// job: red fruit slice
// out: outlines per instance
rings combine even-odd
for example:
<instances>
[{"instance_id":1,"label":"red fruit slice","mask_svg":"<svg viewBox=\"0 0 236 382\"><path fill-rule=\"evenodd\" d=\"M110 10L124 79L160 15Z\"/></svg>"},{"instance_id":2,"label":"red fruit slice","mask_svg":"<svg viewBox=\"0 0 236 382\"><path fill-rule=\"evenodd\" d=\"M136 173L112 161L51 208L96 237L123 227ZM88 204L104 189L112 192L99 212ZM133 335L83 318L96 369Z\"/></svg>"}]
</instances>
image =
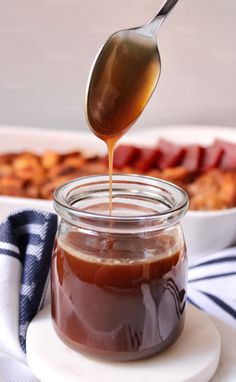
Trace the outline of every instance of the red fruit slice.
<instances>
[{"instance_id":1,"label":"red fruit slice","mask_svg":"<svg viewBox=\"0 0 236 382\"><path fill-rule=\"evenodd\" d=\"M204 152L204 148L200 146L196 145L190 145L185 147L185 155L182 161L181 166L185 167L189 172L198 172L200 169L201 163L203 156Z\"/></svg>"},{"instance_id":2,"label":"red fruit slice","mask_svg":"<svg viewBox=\"0 0 236 382\"><path fill-rule=\"evenodd\" d=\"M219 148L223 149L224 152L222 156L221 160L219 164L219 168L223 170L235 170L236 168L236 144L222 140L216 139L214 143L215 146Z\"/></svg>"},{"instance_id":3,"label":"red fruit slice","mask_svg":"<svg viewBox=\"0 0 236 382\"><path fill-rule=\"evenodd\" d=\"M134 164L135 169L144 172L148 171L155 167L157 160L160 155L160 150L157 148L152 148L154 149L148 148L142 148L141 151L137 161Z\"/></svg>"},{"instance_id":4,"label":"red fruit slice","mask_svg":"<svg viewBox=\"0 0 236 382\"><path fill-rule=\"evenodd\" d=\"M175 167L179 165L183 159L185 154L185 148L174 144L164 139L160 139L158 143L158 147L160 151L161 154L157 161L157 167L161 169L162 170L166 168L168 168Z\"/></svg>"},{"instance_id":5,"label":"red fruit slice","mask_svg":"<svg viewBox=\"0 0 236 382\"><path fill-rule=\"evenodd\" d=\"M113 164L115 168L120 169L121 169L127 166L132 166L134 163L138 158L140 154L140 149L134 146L128 145L121 145L115 150L114 155Z\"/></svg>"},{"instance_id":6,"label":"red fruit slice","mask_svg":"<svg viewBox=\"0 0 236 382\"><path fill-rule=\"evenodd\" d=\"M219 164L222 158L224 152L223 148L213 145L212 146L206 147L204 151L204 154L202 159L201 168L202 171L205 171L218 167Z\"/></svg>"}]
</instances>

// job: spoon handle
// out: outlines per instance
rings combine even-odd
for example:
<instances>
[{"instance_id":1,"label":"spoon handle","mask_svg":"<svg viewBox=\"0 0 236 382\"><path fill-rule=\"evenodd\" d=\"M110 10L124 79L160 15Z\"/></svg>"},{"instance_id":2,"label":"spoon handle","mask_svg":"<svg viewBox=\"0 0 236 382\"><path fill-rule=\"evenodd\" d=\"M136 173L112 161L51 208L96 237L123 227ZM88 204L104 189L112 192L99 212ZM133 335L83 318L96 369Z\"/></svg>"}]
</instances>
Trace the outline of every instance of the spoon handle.
<instances>
[{"instance_id":1,"label":"spoon handle","mask_svg":"<svg viewBox=\"0 0 236 382\"><path fill-rule=\"evenodd\" d=\"M154 18L154 19L158 17L166 17L167 15L176 4L179 1L177 0L166 0L160 9L158 13Z\"/></svg>"},{"instance_id":2,"label":"spoon handle","mask_svg":"<svg viewBox=\"0 0 236 382\"><path fill-rule=\"evenodd\" d=\"M166 17L167 15L176 4L179 1L177 0L166 0L158 12L150 21L145 24L140 28L144 34L155 37L160 26Z\"/></svg>"}]
</instances>

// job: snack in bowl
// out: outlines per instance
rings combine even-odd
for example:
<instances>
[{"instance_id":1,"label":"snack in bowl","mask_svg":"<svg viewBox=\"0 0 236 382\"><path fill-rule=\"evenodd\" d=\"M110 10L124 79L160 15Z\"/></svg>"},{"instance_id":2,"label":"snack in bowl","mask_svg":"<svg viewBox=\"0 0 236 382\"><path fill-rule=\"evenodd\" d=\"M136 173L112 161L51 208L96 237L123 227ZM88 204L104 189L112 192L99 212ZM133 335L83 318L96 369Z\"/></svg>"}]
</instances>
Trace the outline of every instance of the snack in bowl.
<instances>
[{"instance_id":1,"label":"snack in bowl","mask_svg":"<svg viewBox=\"0 0 236 382\"><path fill-rule=\"evenodd\" d=\"M236 145L222 140L216 140L210 145L204 147L200 145L178 145L164 139L160 139L155 147L144 147L129 144L117 146L114 156L114 173L136 173L155 177L170 181L180 186L188 193L190 200L190 210L210 211L231 208L236 206ZM107 158L102 155L91 154L81 151L70 151L64 154L54 151L46 151L41 154L27 151L18 153L7 153L0 155L0 194L3 195L42 199L51 199L55 188L74 178L95 174L106 174L108 170Z\"/></svg>"},{"instance_id":2,"label":"snack in bowl","mask_svg":"<svg viewBox=\"0 0 236 382\"><path fill-rule=\"evenodd\" d=\"M0 128L2 140L0 168L6 163L6 153L14 153L15 158L25 152L32 152L37 158L41 158L48 151L58 154L59 158L57 171L60 172L59 168L66 156L65 153L80 151L87 165L80 168L80 173L83 177L89 169L95 173L93 166L97 167L97 173L107 173L107 164L104 160L104 144L93 137L84 132L43 130L34 128L11 127L7 126ZM235 206L219 210L189 210L184 218L182 223L187 243L189 261L195 261L209 253L217 251L234 244L236 240L235 226L236 212ZM201 126L175 126L173 127L145 128L144 131L132 133L123 140L125 145L132 145L148 149L148 158L145 167L153 161L154 153L150 154L149 149L154 149L161 137L180 146L191 146L196 143L205 148L211 147L215 139L236 143L236 132L234 128ZM9 189L9 179L4 188L0 185L0 216L2 220L14 210L25 208L38 208L53 212L52 202L49 198L52 191L59 182L67 181L74 176L78 176L79 172L60 176L56 174L52 177L54 164L49 177L44 176L42 186L38 185L34 196L28 197L25 191L26 184L20 180L18 190ZM165 178L176 182L187 173L179 166L165 169ZM211 168L217 160L216 153L209 163L206 174L215 171L224 174L224 170L218 167ZM156 177L161 171L155 168L151 170L147 167L141 170L144 174L147 170L149 175ZM0 184L9 173L9 165L6 169L1 171ZM138 169L131 169L133 173L138 173ZM10 178L10 182L15 182L18 180ZM193 198L190 194L191 209ZM12 159L8 156L8 165ZM122 170L115 169L116 174ZM122 172L128 171L128 166ZM215 195L215 189L211 195ZM231 170L232 175L236 172ZM50 154L47 158L55 154Z\"/></svg>"}]
</instances>

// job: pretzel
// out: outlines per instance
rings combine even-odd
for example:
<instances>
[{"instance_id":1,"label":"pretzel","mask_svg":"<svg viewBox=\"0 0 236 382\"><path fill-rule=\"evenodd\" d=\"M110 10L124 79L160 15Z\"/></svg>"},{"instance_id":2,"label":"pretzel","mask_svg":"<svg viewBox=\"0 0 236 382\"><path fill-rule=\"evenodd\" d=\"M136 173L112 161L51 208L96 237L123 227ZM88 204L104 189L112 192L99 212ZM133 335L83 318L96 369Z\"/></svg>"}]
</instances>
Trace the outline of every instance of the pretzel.
<instances>
[{"instance_id":1,"label":"pretzel","mask_svg":"<svg viewBox=\"0 0 236 382\"><path fill-rule=\"evenodd\" d=\"M3 195L24 197L29 198L52 199L55 188L72 179L83 176L108 173L108 166L107 162L103 157L78 151L73 151L61 154L54 151L46 151L40 155L32 152L8 153L0 155L0 194ZM219 169L215 169L193 175L185 168L180 166L169 168L162 170L155 168L145 172L138 171L132 165L128 165L119 170L115 169L113 173L137 173L160 178L170 181L184 188L187 192L190 198L190 209L197 210L213 210L225 208L230 208L236 205L236 171L223 171Z\"/></svg>"}]
</instances>

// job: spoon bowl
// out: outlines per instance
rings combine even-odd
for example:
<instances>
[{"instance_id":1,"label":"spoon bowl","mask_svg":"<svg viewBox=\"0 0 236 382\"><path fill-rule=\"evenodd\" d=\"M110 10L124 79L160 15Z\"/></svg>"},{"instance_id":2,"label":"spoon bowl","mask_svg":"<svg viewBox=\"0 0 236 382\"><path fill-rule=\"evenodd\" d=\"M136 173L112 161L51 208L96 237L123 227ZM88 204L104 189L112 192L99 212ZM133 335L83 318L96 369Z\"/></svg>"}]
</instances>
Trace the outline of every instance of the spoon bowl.
<instances>
[{"instance_id":1,"label":"spoon bowl","mask_svg":"<svg viewBox=\"0 0 236 382\"><path fill-rule=\"evenodd\" d=\"M154 18L142 26L119 31L111 35L98 54L96 58L90 73L86 94L86 112L88 123L93 133L106 142L113 138L117 141L133 124L142 112L150 98L159 80L161 69L161 60L157 45L156 38L157 31L167 15L177 2L179 0L167 0Z\"/></svg>"}]
</instances>

